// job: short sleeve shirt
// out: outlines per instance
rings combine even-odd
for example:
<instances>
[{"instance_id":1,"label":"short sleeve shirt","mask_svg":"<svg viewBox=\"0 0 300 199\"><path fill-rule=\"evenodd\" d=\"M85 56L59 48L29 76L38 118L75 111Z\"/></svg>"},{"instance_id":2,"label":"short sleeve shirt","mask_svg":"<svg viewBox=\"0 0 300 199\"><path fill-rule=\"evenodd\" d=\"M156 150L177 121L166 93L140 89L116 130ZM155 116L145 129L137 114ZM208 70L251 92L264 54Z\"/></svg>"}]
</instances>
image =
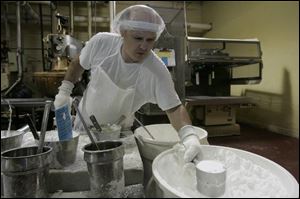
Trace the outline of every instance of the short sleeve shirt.
<instances>
[{"instance_id":1,"label":"short sleeve shirt","mask_svg":"<svg viewBox=\"0 0 300 199\"><path fill-rule=\"evenodd\" d=\"M175 90L173 81L169 72L166 66L156 54L152 51L150 51L149 55L144 59L142 63L125 63L122 57L120 50L124 39L119 35L114 33L98 33L91 38L82 50L79 59L82 67L87 70L91 69L91 78L93 78L93 72L97 67L101 67L108 75L115 84L124 89L134 85L136 86L136 92L134 100L135 106L139 108L146 103L150 103L157 104L164 111L175 107L181 104L181 102ZM103 64L103 60L107 60L108 56L111 58L109 63Z\"/></svg>"}]
</instances>

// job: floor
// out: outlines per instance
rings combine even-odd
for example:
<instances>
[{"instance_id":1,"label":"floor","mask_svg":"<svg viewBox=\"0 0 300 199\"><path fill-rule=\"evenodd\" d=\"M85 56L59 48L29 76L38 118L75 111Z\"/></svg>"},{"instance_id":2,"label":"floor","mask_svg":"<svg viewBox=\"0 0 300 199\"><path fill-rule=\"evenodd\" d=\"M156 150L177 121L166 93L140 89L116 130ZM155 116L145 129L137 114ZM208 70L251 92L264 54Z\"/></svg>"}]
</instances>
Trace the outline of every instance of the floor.
<instances>
[{"instance_id":1,"label":"floor","mask_svg":"<svg viewBox=\"0 0 300 199\"><path fill-rule=\"evenodd\" d=\"M208 137L208 141L211 145L215 145L226 146L240 149L255 153L262 156L267 158L277 163L289 171L295 178L299 182L299 139L271 132L267 130L258 128L243 124L240 125L241 131L241 135L228 136Z\"/></svg>"}]
</instances>

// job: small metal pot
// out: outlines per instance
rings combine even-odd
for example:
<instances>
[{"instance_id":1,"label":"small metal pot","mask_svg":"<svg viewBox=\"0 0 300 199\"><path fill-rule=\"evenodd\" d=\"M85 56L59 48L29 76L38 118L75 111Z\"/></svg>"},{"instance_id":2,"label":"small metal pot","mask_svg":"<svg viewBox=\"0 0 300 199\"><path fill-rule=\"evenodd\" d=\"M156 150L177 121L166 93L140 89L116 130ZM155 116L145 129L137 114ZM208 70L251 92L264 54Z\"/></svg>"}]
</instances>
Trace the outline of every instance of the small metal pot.
<instances>
[{"instance_id":1,"label":"small metal pot","mask_svg":"<svg viewBox=\"0 0 300 199\"><path fill-rule=\"evenodd\" d=\"M123 159L125 152L124 144L120 141L105 141L101 142L97 142L98 147L97 149L96 145L91 143L84 146L82 150L84 153L84 159L87 164L90 181L90 197L109 198L120 198L124 192L125 186L124 172Z\"/></svg>"},{"instance_id":2,"label":"small metal pot","mask_svg":"<svg viewBox=\"0 0 300 199\"><path fill-rule=\"evenodd\" d=\"M33 146L31 147L24 147L11 149L1 153L1 171L3 174L3 190L5 198L37 198L48 197L47 184L48 184L47 180L49 172L49 165L51 161L51 155L52 148L47 146L43 147L42 153L38 153L38 146Z\"/></svg>"},{"instance_id":3,"label":"small metal pot","mask_svg":"<svg viewBox=\"0 0 300 199\"><path fill-rule=\"evenodd\" d=\"M48 146L52 147L53 150L51 156L52 154L52 161L50 165L50 168L59 169L70 165L74 163L76 159L77 149L79 138L79 133L74 131L73 130L73 135L72 139L60 141L57 134L58 134L57 130L53 130L51 131L47 131L45 137L44 146Z\"/></svg>"}]
</instances>

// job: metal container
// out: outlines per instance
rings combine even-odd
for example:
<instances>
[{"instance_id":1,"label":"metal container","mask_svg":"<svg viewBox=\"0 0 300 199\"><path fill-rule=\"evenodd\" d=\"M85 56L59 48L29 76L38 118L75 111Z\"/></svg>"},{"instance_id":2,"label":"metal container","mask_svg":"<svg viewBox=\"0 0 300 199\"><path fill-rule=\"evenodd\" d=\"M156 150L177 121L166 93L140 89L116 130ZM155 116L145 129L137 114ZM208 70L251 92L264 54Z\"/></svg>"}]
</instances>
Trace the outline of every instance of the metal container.
<instances>
[{"instance_id":1,"label":"metal container","mask_svg":"<svg viewBox=\"0 0 300 199\"><path fill-rule=\"evenodd\" d=\"M123 157L125 152L124 148L124 144L120 141L106 141L102 142L96 142L100 150L97 149L96 145L91 143L84 146L82 149L84 152L84 159L87 163L88 170L90 181L90 197L100 197L111 198L122 197L125 187L124 173L123 164Z\"/></svg>"},{"instance_id":2,"label":"metal container","mask_svg":"<svg viewBox=\"0 0 300 199\"><path fill-rule=\"evenodd\" d=\"M20 147L22 143L23 137L23 136L25 133L24 131L20 131L10 130L9 132L6 130L1 130L1 152L2 152L9 149Z\"/></svg>"},{"instance_id":3,"label":"metal container","mask_svg":"<svg viewBox=\"0 0 300 199\"><path fill-rule=\"evenodd\" d=\"M74 163L76 159L77 149L79 137L79 133L74 131L73 132L73 136L71 139L67 140L60 141L58 137L58 133L56 129L51 131L47 131L46 133L44 145L52 147L53 150L51 154L52 158L52 161L50 165L50 168L56 169L60 169L64 167L68 166Z\"/></svg>"},{"instance_id":4,"label":"metal container","mask_svg":"<svg viewBox=\"0 0 300 199\"><path fill-rule=\"evenodd\" d=\"M3 174L3 183L4 197L14 197L19 198L23 197L36 198L48 197L47 185L47 181L49 172L49 165L51 161L51 155L52 148L47 146L43 147L42 153L37 154L38 148L36 145L31 147L25 147L12 149L1 153L1 171Z\"/></svg>"}]
</instances>

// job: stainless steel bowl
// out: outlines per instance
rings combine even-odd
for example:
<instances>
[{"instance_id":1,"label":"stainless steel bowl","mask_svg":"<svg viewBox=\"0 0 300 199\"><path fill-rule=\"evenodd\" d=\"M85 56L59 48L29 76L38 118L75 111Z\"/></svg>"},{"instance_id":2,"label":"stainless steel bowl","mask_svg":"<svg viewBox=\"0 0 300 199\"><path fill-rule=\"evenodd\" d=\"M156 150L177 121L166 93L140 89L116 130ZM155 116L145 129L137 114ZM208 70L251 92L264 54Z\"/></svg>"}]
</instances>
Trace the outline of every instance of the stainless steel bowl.
<instances>
[{"instance_id":1,"label":"stainless steel bowl","mask_svg":"<svg viewBox=\"0 0 300 199\"><path fill-rule=\"evenodd\" d=\"M58 134L57 130L51 130L53 131L48 131L47 130L45 139L44 146L48 146L52 147L53 151L52 152L52 161L50 165L50 169L51 168L59 169L70 165L74 163L76 159L77 149L79 138L79 132L73 131L73 138L69 140L59 141Z\"/></svg>"},{"instance_id":2,"label":"stainless steel bowl","mask_svg":"<svg viewBox=\"0 0 300 199\"><path fill-rule=\"evenodd\" d=\"M23 137L23 136L25 133L25 131L20 131L10 130L9 132L6 130L1 130L1 152L14 148L20 147L22 143Z\"/></svg>"},{"instance_id":3,"label":"stainless steel bowl","mask_svg":"<svg viewBox=\"0 0 300 199\"><path fill-rule=\"evenodd\" d=\"M1 154L1 171L3 174L3 192L4 198L41 198L48 197L47 185L48 183L49 165L51 161L51 155L52 148L47 146L43 147L42 153L38 153L38 146L32 146L30 147L20 147L8 150L2 153Z\"/></svg>"}]
</instances>

